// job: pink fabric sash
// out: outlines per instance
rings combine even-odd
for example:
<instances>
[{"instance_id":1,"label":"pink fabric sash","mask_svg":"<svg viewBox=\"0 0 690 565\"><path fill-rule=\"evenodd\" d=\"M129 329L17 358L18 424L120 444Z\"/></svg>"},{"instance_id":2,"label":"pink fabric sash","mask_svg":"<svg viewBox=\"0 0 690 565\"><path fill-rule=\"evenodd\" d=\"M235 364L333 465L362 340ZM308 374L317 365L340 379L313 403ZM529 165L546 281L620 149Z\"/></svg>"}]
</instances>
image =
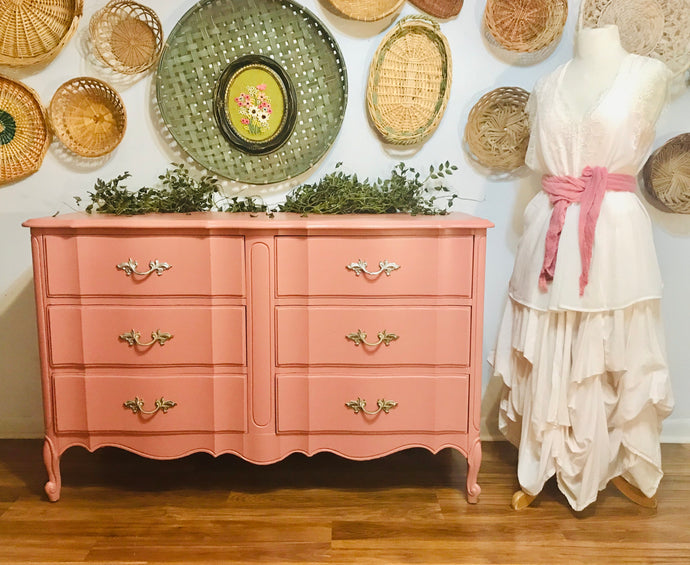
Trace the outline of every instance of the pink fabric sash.
<instances>
[{"instance_id":1,"label":"pink fabric sash","mask_svg":"<svg viewBox=\"0 0 690 565\"><path fill-rule=\"evenodd\" d=\"M546 292L548 283L553 280L559 243L568 207L575 202L580 202L579 229L579 244L582 268L579 283L579 293L582 297L588 280L596 225L604 195L605 190L635 192L636 182L633 176L625 174L610 174L605 167L585 167L580 177L562 176L543 176L542 181L542 188L548 195L553 208L549 226L546 234L544 263L539 278L539 288Z\"/></svg>"}]
</instances>

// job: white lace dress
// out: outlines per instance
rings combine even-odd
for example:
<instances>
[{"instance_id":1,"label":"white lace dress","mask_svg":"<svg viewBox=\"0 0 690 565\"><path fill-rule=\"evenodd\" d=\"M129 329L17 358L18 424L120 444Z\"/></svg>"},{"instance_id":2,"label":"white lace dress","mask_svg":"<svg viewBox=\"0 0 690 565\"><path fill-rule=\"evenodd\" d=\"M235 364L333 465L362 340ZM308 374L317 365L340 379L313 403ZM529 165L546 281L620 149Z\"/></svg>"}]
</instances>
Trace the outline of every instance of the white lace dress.
<instances>
[{"instance_id":1,"label":"white lace dress","mask_svg":"<svg viewBox=\"0 0 690 565\"><path fill-rule=\"evenodd\" d=\"M499 413L499 427L509 440L519 446L518 478L523 491L536 496L548 478L556 474L558 485L576 511L592 503L611 478L620 475L650 496L655 493L662 475L659 437L662 420L671 412L673 404L660 315L661 282L648 214L634 192L606 192L597 221L588 283L582 296L578 290L581 267L578 236L579 203L569 205L560 241L553 281L544 292L537 283L544 259L545 239L553 207L543 190L532 199L524 213L524 232L519 243L509 290L509 299L499 332L492 366L504 383ZM649 153L660 108L658 97L648 96L649 86L668 79L664 63L636 55L627 55L609 88L600 96L584 116L575 114L561 88L567 63L537 83L528 103L532 128L526 164L542 174L579 177L586 166L606 167L610 172L637 175Z\"/></svg>"}]
</instances>

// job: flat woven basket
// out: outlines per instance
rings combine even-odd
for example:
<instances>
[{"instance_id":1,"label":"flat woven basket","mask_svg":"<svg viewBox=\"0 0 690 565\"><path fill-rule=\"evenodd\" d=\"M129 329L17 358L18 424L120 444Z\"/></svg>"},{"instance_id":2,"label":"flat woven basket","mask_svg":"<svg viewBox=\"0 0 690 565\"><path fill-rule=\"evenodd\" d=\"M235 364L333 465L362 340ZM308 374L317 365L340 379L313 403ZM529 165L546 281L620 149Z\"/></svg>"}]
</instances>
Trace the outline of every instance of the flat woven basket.
<instances>
[{"instance_id":1,"label":"flat woven basket","mask_svg":"<svg viewBox=\"0 0 690 565\"><path fill-rule=\"evenodd\" d=\"M89 25L90 38L94 46L95 53L99 60L116 71L125 74L135 74L143 72L152 67L157 61L163 46L163 32L160 20L151 8L130 0L113 0L92 16Z\"/></svg>"},{"instance_id":2,"label":"flat woven basket","mask_svg":"<svg viewBox=\"0 0 690 565\"><path fill-rule=\"evenodd\" d=\"M327 0L338 13L350 19L362 21L376 21L384 18L399 11L406 0Z\"/></svg>"},{"instance_id":3,"label":"flat woven basket","mask_svg":"<svg viewBox=\"0 0 690 565\"><path fill-rule=\"evenodd\" d=\"M677 77L690 67L690 0L582 0L577 28L588 27L598 27L609 24L618 25L623 46L627 51L662 60Z\"/></svg>"},{"instance_id":4,"label":"flat woven basket","mask_svg":"<svg viewBox=\"0 0 690 565\"><path fill-rule=\"evenodd\" d=\"M410 0L413 5L414 5L428 14L441 19L446 19L454 17L461 11L463 4L463 0Z\"/></svg>"},{"instance_id":5,"label":"flat woven basket","mask_svg":"<svg viewBox=\"0 0 690 565\"><path fill-rule=\"evenodd\" d=\"M156 72L156 95L161 116L174 140L199 164L210 171L237 181L255 184L278 183L302 174L316 164L332 145L340 129L347 105L347 73L343 57L337 44L327 28L308 10L290 0L203 0L195 5L181 18L167 38ZM280 148L267 154L251 155L231 145L223 135L214 118L214 91L223 72L233 61L250 54L260 54L270 57L285 70L295 90L297 113L294 130Z\"/></svg>"},{"instance_id":6,"label":"flat woven basket","mask_svg":"<svg viewBox=\"0 0 690 565\"><path fill-rule=\"evenodd\" d=\"M36 93L24 84L0 76L0 184L16 181L37 171L40 167L50 143L50 134L45 119L44 110Z\"/></svg>"},{"instance_id":7,"label":"flat woven basket","mask_svg":"<svg viewBox=\"0 0 690 565\"><path fill-rule=\"evenodd\" d=\"M470 111L464 133L465 149L473 160L488 169L502 173L511 172L524 165L529 138L529 122L525 107L530 94L520 87L500 87L483 95Z\"/></svg>"},{"instance_id":8,"label":"flat woven basket","mask_svg":"<svg viewBox=\"0 0 690 565\"><path fill-rule=\"evenodd\" d=\"M54 133L68 149L83 157L99 157L112 151L121 141L125 133L127 120L125 107L122 100L116 91L106 83L93 77L77 77L66 82L57 89L49 105L49 118Z\"/></svg>"},{"instance_id":9,"label":"flat woven basket","mask_svg":"<svg viewBox=\"0 0 690 565\"><path fill-rule=\"evenodd\" d=\"M652 196L665 207L668 211L686 214L690 213L690 133L685 133L672 138L654 152L647 161L643 169L644 186L648 194Z\"/></svg>"},{"instance_id":10,"label":"flat woven basket","mask_svg":"<svg viewBox=\"0 0 690 565\"><path fill-rule=\"evenodd\" d=\"M54 58L69 40L76 30L83 11L83 0L0 0L0 34L3 38L0 42L0 65L22 67L46 62Z\"/></svg>"},{"instance_id":11,"label":"flat woven basket","mask_svg":"<svg viewBox=\"0 0 690 565\"><path fill-rule=\"evenodd\" d=\"M520 63L532 64L544 59L551 54L560 40L567 19L568 11L567 0L487 0L483 17L484 34L488 42L493 46L510 54L521 54Z\"/></svg>"},{"instance_id":12,"label":"flat woven basket","mask_svg":"<svg viewBox=\"0 0 690 565\"><path fill-rule=\"evenodd\" d=\"M397 145L407 145L421 143L431 136L440 123L449 98L452 80L452 66L450 49L446 38L440 31L439 24L425 16L409 16L402 19L382 40L371 62L366 95L368 112L373 125L386 142Z\"/></svg>"}]
</instances>

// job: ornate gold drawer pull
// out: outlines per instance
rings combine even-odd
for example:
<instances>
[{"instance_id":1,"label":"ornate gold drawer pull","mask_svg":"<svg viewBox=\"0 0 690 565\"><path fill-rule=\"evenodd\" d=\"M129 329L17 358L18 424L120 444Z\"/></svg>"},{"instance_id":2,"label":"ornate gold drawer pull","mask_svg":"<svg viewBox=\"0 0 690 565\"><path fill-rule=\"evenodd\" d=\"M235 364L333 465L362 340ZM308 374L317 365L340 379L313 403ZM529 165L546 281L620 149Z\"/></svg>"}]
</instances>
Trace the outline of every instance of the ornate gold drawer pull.
<instances>
[{"instance_id":1,"label":"ornate gold drawer pull","mask_svg":"<svg viewBox=\"0 0 690 565\"><path fill-rule=\"evenodd\" d=\"M378 399L377 402L378 409L372 412L366 410L366 401L358 397L357 399L345 403L346 407L351 408L357 415L360 411L369 415L376 415L382 411L386 414L388 414L390 410L398 405L398 402L392 400Z\"/></svg>"},{"instance_id":2,"label":"ornate gold drawer pull","mask_svg":"<svg viewBox=\"0 0 690 565\"><path fill-rule=\"evenodd\" d=\"M371 343L366 341L367 334L360 329L356 332L345 335L347 339L351 340L358 346L363 343L364 344L372 347L377 346L382 343L386 346L390 345L391 341L396 340L400 337L393 333L388 333L385 329L377 333L378 340L377 342Z\"/></svg>"},{"instance_id":3,"label":"ornate gold drawer pull","mask_svg":"<svg viewBox=\"0 0 690 565\"><path fill-rule=\"evenodd\" d=\"M387 260L383 260L379 262L380 270L373 272L367 271L367 262L360 259L356 263L354 262L346 266L346 268L355 272L356 276L358 276L363 273L372 276L377 276L384 272L388 276L390 276L392 271L399 269L401 267L394 262L390 262Z\"/></svg>"},{"instance_id":4,"label":"ornate gold drawer pull","mask_svg":"<svg viewBox=\"0 0 690 565\"><path fill-rule=\"evenodd\" d=\"M158 412L159 410L166 414L169 409L176 407L177 403L171 400L166 400L162 397L156 400L154 404L155 408L150 411L144 410L144 401L138 397L134 397L136 399L123 402L123 407L131 409L134 414L140 413L147 415L152 415Z\"/></svg>"},{"instance_id":5,"label":"ornate gold drawer pull","mask_svg":"<svg viewBox=\"0 0 690 565\"><path fill-rule=\"evenodd\" d=\"M130 257L128 261L116 265L116 268L124 271L127 276L133 275L146 276L155 271L159 277L161 276L165 270L172 268L172 266L165 262L161 262L156 259L149 261L149 271L141 272L136 271L138 264L138 262Z\"/></svg>"},{"instance_id":6,"label":"ornate gold drawer pull","mask_svg":"<svg viewBox=\"0 0 690 565\"><path fill-rule=\"evenodd\" d=\"M173 338L174 336L167 332L163 332L158 329L152 332L151 335L152 341L143 344L139 339L141 336L140 332L133 329L129 332L123 333L118 337L122 340L127 341L130 346L138 345L144 347L150 346L157 342L162 346L163 346L166 341Z\"/></svg>"}]
</instances>

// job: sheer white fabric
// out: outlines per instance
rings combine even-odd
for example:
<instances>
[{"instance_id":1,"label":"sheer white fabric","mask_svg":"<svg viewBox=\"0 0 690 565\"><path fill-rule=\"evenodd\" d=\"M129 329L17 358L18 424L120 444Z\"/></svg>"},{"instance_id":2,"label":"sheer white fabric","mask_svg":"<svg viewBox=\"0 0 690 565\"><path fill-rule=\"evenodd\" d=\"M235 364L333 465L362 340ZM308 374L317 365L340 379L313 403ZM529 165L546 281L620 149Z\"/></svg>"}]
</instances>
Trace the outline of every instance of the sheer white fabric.
<instances>
[{"instance_id":1,"label":"sheer white fabric","mask_svg":"<svg viewBox=\"0 0 690 565\"><path fill-rule=\"evenodd\" d=\"M535 496L553 474L572 507L579 511L591 503L610 479L620 474L650 497L655 492L662 475L659 442L661 423L673 407L659 308L662 287L648 214L635 193L606 192L596 227L589 282L582 297L579 293L580 259L578 237L579 203L570 205L561 236L554 279L545 293L537 285L544 257L544 244L552 209L547 195L540 191L525 209L524 226L508 291L510 297L499 332L493 363L505 386L499 412L499 428L519 449L518 477L523 490ZM660 61L628 54L610 86L583 115L577 115L562 92L561 83L567 63L537 83L528 105L532 128L526 164L542 174L579 176L585 166L603 166L613 173L637 174L648 156L654 137L654 128L663 100L648 95L652 85L667 82L668 72Z\"/></svg>"}]
</instances>

